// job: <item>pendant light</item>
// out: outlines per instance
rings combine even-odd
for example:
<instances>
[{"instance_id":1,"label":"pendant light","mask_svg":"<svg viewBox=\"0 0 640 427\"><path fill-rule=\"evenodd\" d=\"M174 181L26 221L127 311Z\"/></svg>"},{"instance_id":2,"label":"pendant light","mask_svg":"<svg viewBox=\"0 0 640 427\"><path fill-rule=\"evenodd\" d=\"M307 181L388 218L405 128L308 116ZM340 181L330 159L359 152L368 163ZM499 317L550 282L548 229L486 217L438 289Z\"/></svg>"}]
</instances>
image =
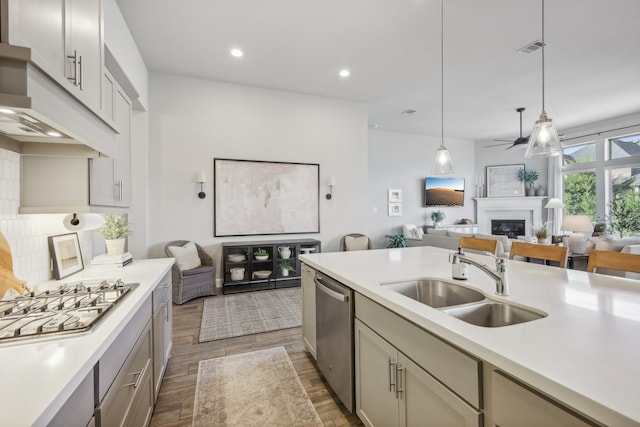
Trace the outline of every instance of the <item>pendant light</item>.
<instances>
[{"instance_id":1,"label":"pendant light","mask_svg":"<svg viewBox=\"0 0 640 427\"><path fill-rule=\"evenodd\" d=\"M545 110L545 57L544 53L545 49L544 24L544 0L542 0L542 45L541 49L542 59L542 111L539 118L536 122L530 137L525 155L526 158L537 156L546 156L544 157L557 156L563 154L562 148L557 131L554 126L551 118L548 117Z\"/></svg>"},{"instance_id":2,"label":"pendant light","mask_svg":"<svg viewBox=\"0 0 640 427\"><path fill-rule=\"evenodd\" d=\"M449 174L453 173L453 167L451 159L451 156L444 143L444 75L443 77L444 61L444 35L443 0L441 0L441 77L441 144L438 148L432 169L432 174Z\"/></svg>"}]
</instances>

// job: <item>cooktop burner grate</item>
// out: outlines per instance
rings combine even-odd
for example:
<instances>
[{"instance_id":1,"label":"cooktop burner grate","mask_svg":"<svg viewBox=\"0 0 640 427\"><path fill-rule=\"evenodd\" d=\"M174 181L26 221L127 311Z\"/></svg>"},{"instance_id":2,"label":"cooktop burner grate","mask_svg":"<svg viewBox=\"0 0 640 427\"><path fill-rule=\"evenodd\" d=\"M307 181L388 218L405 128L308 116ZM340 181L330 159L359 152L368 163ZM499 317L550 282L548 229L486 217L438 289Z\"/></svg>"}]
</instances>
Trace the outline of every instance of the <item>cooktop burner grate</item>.
<instances>
[{"instance_id":1,"label":"cooktop burner grate","mask_svg":"<svg viewBox=\"0 0 640 427\"><path fill-rule=\"evenodd\" d=\"M103 280L62 285L56 289L39 292L32 292L5 300L0 300L0 342L12 339L66 333L87 331L138 284L126 284L121 280Z\"/></svg>"}]
</instances>

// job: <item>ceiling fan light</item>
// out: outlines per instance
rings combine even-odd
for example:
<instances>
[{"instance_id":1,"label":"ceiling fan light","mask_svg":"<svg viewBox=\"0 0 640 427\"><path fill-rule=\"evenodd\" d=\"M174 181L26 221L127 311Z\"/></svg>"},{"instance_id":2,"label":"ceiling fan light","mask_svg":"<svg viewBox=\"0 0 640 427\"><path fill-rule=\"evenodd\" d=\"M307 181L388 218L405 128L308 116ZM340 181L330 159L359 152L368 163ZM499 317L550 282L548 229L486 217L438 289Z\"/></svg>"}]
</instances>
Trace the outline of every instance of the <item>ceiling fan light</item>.
<instances>
[{"instance_id":1,"label":"ceiling fan light","mask_svg":"<svg viewBox=\"0 0 640 427\"><path fill-rule=\"evenodd\" d=\"M542 156L546 157L562 155L563 151L557 131L551 119L543 111L536 122L529 140L525 157L529 158L537 156Z\"/></svg>"},{"instance_id":2,"label":"ceiling fan light","mask_svg":"<svg viewBox=\"0 0 640 427\"><path fill-rule=\"evenodd\" d=\"M449 174L453 173L453 167L450 153L444 145L443 142L438 149L436 155L432 169L432 174Z\"/></svg>"}]
</instances>

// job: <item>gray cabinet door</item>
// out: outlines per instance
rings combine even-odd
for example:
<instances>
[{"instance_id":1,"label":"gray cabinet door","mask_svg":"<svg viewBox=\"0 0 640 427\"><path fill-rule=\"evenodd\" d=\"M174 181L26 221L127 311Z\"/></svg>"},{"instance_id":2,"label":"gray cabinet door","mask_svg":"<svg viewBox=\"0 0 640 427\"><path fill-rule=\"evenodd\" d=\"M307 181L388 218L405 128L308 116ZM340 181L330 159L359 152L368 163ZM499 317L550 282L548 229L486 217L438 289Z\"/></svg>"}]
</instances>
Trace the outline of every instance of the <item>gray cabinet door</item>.
<instances>
[{"instance_id":1,"label":"gray cabinet door","mask_svg":"<svg viewBox=\"0 0 640 427\"><path fill-rule=\"evenodd\" d=\"M395 386L397 355L397 350L356 318L354 325L356 384L356 413L367 426L389 427L398 425L398 401L395 395Z\"/></svg>"},{"instance_id":2,"label":"gray cabinet door","mask_svg":"<svg viewBox=\"0 0 640 427\"><path fill-rule=\"evenodd\" d=\"M481 425L481 414L474 409L436 380L429 374L414 363L403 354L398 352L398 385L400 404L400 426L405 427L476 427Z\"/></svg>"},{"instance_id":3,"label":"gray cabinet door","mask_svg":"<svg viewBox=\"0 0 640 427\"><path fill-rule=\"evenodd\" d=\"M302 293L302 325L303 339L306 349L310 352L314 359L317 359L316 350L316 317L315 294L315 285L313 280L315 276L315 270L303 263L301 267L302 273L301 283Z\"/></svg>"}]
</instances>

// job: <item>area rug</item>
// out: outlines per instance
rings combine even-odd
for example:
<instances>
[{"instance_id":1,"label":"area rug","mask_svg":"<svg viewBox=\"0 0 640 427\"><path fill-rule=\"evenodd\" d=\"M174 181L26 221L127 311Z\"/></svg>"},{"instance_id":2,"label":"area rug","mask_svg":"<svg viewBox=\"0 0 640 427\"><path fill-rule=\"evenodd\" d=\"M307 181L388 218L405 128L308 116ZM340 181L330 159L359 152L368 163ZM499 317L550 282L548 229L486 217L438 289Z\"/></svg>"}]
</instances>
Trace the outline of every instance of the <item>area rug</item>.
<instances>
[{"instance_id":1,"label":"area rug","mask_svg":"<svg viewBox=\"0 0 640 427\"><path fill-rule=\"evenodd\" d=\"M218 296L206 299L204 303L199 341L203 342L264 332L297 327L301 326L301 291L299 287Z\"/></svg>"},{"instance_id":2,"label":"area rug","mask_svg":"<svg viewBox=\"0 0 640 427\"><path fill-rule=\"evenodd\" d=\"M296 373L295 369L283 346L269 349L200 361L199 365L194 404L193 427L218 426L319 426L323 425Z\"/></svg>"}]
</instances>

